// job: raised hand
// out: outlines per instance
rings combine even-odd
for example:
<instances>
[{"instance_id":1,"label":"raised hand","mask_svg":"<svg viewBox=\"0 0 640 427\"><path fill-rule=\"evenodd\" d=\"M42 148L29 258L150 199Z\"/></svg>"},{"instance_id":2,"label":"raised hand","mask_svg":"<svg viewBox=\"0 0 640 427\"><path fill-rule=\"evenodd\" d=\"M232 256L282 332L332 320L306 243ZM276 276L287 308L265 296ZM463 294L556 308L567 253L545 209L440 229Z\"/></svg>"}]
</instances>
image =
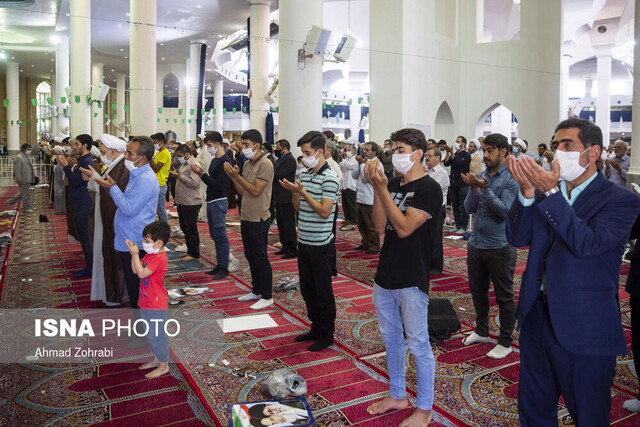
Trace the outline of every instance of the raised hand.
<instances>
[{"instance_id":1,"label":"raised hand","mask_svg":"<svg viewBox=\"0 0 640 427\"><path fill-rule=\"evenodd\" d=\"M204 170L203 169L199 164L194 163L190 165L192 171L199 176L201 176L204 174Z\"/></svg>"},{"instance_id":2,"label":"raised hand","mask_svg":"<svg viewBox=\"0 0 640 427\"><path fill-rule=\"evenodd\" d=\"M558 162L553 162L552 171L548 172L538 165L535 162L530 156L522 156L518 161L521 167L521 169L531 184L541 192L545 192L553 188L557 187L560 173L560 166Z\"/></svg>"},{"instance_id":3,"label":"raised hand","mask_svg":"<svg viewBox=\"0 0 640 427\"><path fill-rule=\"evenodd\" d=\"M229 163L224 163L224 170L227 175L231 178L237 178L240 174L240 170L238 166L236 165L233 166Z\"/></svg>"},{"instance_id":4,"label":"raised hand","mask_svg":"<svg viewBox=\"0 0 640 427\"><path fill-rule=\"evenodd\" d=\"M105 174L105 179L93 178L93 180L99 184L102 188L109 189L113 186L116 185L115 181L108 175L110 174Z\"/></svg>"},{"instance_id":5,"label":"raised hand","mask_svg":"<svg viewBox=\"0 0 640 427\"><path fill-rule=\"evenodd\" d=\"M529 179L525 174L521 167L521 164L514 156L510 155L506 157L506 165L507 169L511 175L516 181L519 185L520 191L525 198L530 199L535 196L535 188ZM522 157L528 157L527 155Z\"/></svg>"},{"instance_id":6,"label":"raised hand","mask_svg":"<svg viewBox=\"0 0 640 427\"><path fill-rule=\"evenodd\" d=\"M289 182L285 177L285 179L279 180L280 185L291 192L300 193L302 192L303 188L300 181L298 180L294 183Z\"/></svg>"},{"instance_id":7,"label":"raised hand","mask_svg":"<svg viewBox=\"0 0 640 427\"><path fill-rule=\"evenodd\" d=\"M135 243L127 239L125 243L126 243L129 251L131 255L134 255L139 254L139 249Z\"/></svg>"}]
</instances>

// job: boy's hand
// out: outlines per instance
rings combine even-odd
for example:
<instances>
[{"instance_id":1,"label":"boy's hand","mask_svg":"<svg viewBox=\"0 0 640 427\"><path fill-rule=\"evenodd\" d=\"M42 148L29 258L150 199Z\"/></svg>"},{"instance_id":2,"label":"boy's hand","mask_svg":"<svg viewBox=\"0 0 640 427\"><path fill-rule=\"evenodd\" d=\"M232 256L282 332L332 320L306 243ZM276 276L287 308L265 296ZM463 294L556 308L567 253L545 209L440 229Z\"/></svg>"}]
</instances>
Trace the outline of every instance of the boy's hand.
<instances>
[{"instance_id":1,"label":"boy's hand","mask_svg":"<svg viewBox=\"0 0 640 427\"><path fill-rule=\"evenodd\" d=\"M139 249L135 243L130 241L131 240L126 240L126 243L128 247L129 251L131 255L139 255Z\"/></svg>"}]
</instances>

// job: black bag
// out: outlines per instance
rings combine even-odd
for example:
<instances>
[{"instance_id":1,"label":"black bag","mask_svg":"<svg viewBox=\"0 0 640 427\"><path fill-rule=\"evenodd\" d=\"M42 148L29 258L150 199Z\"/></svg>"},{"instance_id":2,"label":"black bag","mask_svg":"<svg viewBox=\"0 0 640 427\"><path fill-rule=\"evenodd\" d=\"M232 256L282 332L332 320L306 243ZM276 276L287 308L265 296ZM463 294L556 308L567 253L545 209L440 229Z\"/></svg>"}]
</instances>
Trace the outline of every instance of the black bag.
<instances>
[{"instance_id":1,"label":"black bag","mask_svg":"<svg viewBox=\"0 0 640 427\"><path fill-rule=\"evenodd\" d=\"M32 185L38 185L40 181L39 177L38 176L34 176L33 180L31 184Z\"/></svg>"},{"instance_id":2,"label":"black bag","mask_svg":"<svg viewBox=\"0 0 640 427\"><path fill-rule=\"evenodd\" d=\"M449 339L452 335L460 330L461 326L454 308L449 299L432 299L429 301L428 312L428 330L431 343L438 343Z\"/></svg>"}]
</instances>

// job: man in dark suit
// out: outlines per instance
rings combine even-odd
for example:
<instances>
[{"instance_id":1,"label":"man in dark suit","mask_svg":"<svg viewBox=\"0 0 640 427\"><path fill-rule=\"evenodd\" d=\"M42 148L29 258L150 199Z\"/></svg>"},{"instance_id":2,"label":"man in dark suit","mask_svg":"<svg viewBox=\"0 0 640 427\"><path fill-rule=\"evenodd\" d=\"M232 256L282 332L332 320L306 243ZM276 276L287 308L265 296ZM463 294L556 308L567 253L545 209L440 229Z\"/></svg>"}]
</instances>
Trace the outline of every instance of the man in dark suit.
<instances>
[{"instance_id":1,"label":"man in dark suit","mask_svg":"<svg viewBox=\"0 0 640 427\"><path fill-rule=\"evenodd\" d=\"M297 161L290 152L290 145L287 140L282 139L276 142L276 146L275 153L278 159L275 165L273 185L273 197L276 207L276 219L278 227L279 237L283 248L275 253L285 259L293 258L297 257L296 219L295 210L292 203L292 193L279 184L280 180L285 179L290 182L295 182L295 175L297 167Z\"/></svg>"},{"instance_id":2,"label":"man in dark suit","mask_svg":"<svg viewBox=\"0 0 640 427\"><path fill-rule=\"evenodd\" d=\"M553 142L558 144L552 171L544 171L530 156L507 156L507 168L520 186L520 192L509 213L507 232L509 242L516 247L530 246L526 270L523 274L518 306L518 322L520 329L520 370L518 403L521 425L526 426L544 426L557 425L558 400L561 393L573 420L578 425L609 425L611 402L610 388L615 374L616 356L627 352L618 303L619 269L626 240L640 208L640 199L629 191L608 181L595 167L602 152L602 134L600 128L586 120L568 119L557 126Z\"/></svg>"}]
</instances>

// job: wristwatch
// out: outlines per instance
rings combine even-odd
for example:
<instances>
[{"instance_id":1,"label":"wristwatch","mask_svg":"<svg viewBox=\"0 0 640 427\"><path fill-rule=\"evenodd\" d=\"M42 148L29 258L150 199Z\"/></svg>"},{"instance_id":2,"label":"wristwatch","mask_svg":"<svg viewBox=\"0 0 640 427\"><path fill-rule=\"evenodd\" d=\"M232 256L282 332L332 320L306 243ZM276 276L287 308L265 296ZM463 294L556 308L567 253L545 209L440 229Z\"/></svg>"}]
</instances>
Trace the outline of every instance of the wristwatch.
<instances>
[{"instance_id":1,"label":"wristwatch","mask_svg":"<svg viewBox=\"0 0 640 427\"><path fill-rule=\"evenodd\" d=\"M541 198L542 199L546 198L560 191L561 190L557 187L556 187L544 192Z\"/></svg>"}]
</instances>

